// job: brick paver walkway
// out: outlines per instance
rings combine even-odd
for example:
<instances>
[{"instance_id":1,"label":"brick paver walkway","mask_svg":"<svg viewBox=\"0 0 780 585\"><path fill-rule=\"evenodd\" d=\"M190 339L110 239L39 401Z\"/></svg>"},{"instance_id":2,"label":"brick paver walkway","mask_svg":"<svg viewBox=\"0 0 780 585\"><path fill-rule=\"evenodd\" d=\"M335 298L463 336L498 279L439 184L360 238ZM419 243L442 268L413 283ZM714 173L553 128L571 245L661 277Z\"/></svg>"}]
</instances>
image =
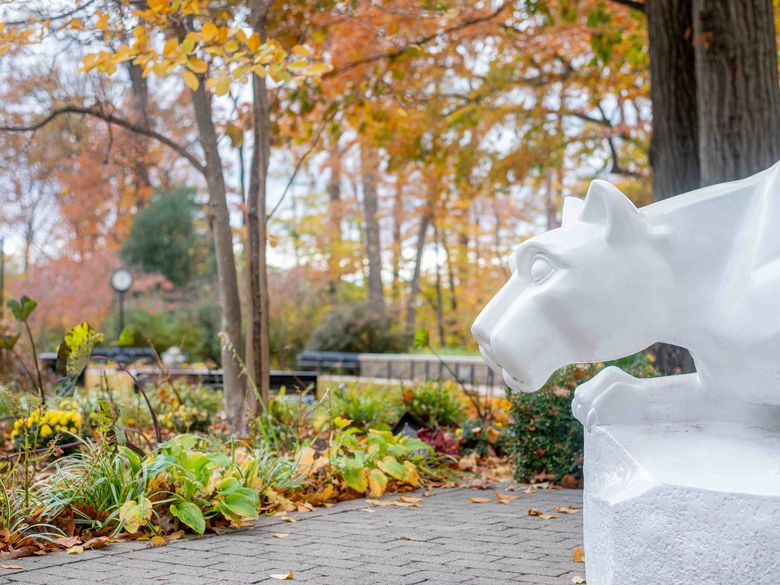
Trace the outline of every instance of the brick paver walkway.
<instances>
[{"instance_id":1,"label":"brick paver walkway","mask_svg":"<svg viewBox=\"0 0 780 585\"><path fill-rule=\"evenodd\" d=\"M582 544L581 512L547 520L527 515L529 507L551 514L556 506L580 506L582 494L577 490L540 490L533 494L513 491L520 498L508 504L497 504L494 492L463 489L439 490L422 500L422 508L371 507L362 499L303 514L291 514L296 523L282 522L278 516L260 519L254 527L202 538L176 541L164 547L150 548L148 543L129 542L73 556L60 553L14 561L8 564L23 566L22 570L0 569L0 583L54 583L58 585L118 585L161 584L204 585L278 582L268 575L294 571L294 582L325 585L510 584L571 584L574 575L584 576L584 565L572 562L572 550ZM471 503L471 497L491 498L491 503ZM285 538L273 538L272 533L289 533ZM389 494L384 500L398 500L398 495Z\"/></svg>"}]
</instances>

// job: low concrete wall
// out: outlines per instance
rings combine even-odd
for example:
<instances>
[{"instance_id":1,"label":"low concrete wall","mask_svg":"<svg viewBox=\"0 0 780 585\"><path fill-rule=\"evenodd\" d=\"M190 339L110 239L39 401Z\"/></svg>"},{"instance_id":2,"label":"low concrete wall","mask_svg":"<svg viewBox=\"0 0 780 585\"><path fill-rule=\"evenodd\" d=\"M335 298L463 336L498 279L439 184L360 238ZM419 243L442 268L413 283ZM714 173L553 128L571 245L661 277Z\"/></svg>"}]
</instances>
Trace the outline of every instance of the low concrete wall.
<instances>
[{"instance_id":1,"label":"low concrete wall","mask_svg":"<svg viewBox=\"0 0 780 585\"><path fill-rule=\"evenodd\" d=\"M440 359L433 355L423 354L370 354L366 353L359 355L361 377L372 378L414 380L454 380L456 376L460 382L470 386L503 386L503 382L490 370L481 357L467 356L444 356Z\"/></svg>"}]
</instances>

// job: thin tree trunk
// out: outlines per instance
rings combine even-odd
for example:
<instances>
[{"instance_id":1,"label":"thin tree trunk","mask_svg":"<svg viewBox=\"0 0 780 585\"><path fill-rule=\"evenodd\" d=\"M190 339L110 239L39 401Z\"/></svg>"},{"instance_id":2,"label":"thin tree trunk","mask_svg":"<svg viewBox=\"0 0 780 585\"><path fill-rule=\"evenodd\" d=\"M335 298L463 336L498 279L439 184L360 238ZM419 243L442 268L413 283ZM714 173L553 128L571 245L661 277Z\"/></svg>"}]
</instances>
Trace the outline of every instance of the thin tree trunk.
<instances>
[{"instance_id":1,"label":"thin tree trunk","mask_svg":"<svg viewBox=\"0 0 780 585\"><path fill-rule=\"evenodd\" d=\"M433 227L435 250L435 283L436 305L437 328L438 330L440 347L446 347L446 334L443 310L443 301L441 267L439 262L440 250L440 238L437 223L433 221Z\"/></svg>"},{"instance_id":2,"label":"thin tree trunk","mask_svg":"<svg viewBox=\"0 0 780 585\"><path fill-rule=\"evenodd\" d=\"M442 247L445 252L445 256L447 271L448 283L450 290L450 307L453 312L458 311L458 306L456 286L456 278L454 273L450 251L447 241L446 233L442 232L440 238Z\"/></svg>"},{"instance_id":3,"label":"thin tree trunk","mask_svg":"<svg viewBox=\"0 0 780 585\"><path fill-rule=\"evenodd\" d=\"M410 292L407 301L406 313L405 334L407 339L410 343L414 337L415 332L416 312L416 304L420 289L422 258L424 251L427 231L431 220L431 213L429 209L421 218L417 238L415 262L410 288Z\"/></svg>"},{"instance_id":4,"label":"thin tree trunk","mask_svg":"<svg viewBox=\"0 0 780 585\"><path fill-rule=\"evenodd\" d=\"M694 39L696 68L699 138L698 147L702 186L743 178L769 167L780 159L780 89L778 85L777 51L772 0L693 0Z\"/></svg>"},{"instance_id":5,"label":"thin tree trunk","mask_svg":"<svg viewBox=\"0 0 780 585\"><path fill-rule=\"evenodd\" d=\"M366 145L361 145L360 153L361 159L361 172L363 184L363 198L365 233L366 252L368 265L368 290L369 304L376 313L381 315L385 314L385 303L381 272L382 268L381 253L380 228L378 217L378 159L376 149Z\"/></svg>"},{"instance_id":6,"label":"thin tree trunk","mask_svg":"<svg viewBox=\"0 0 780 585\"><path fill-rule=\"evenodd\" d=\"M327 274L327 289L331 305L335 305L337 301L337 294L341 271L340 264L342 249L342 232L343 206L341 198L341 165L340 154L337 144L333 144L330 153L329 168L330 172L326 189L328 194L329 200L328 210L329 230L328 238L329 252Z\"/></svg>"},{"instance_id":7,"label":"thin tree trunk","mask_svg":"<svg viewBox=\"0 0 780 585\"><path fill-rule=\"evenodd\" d=\"M653 197L657 201L698 188L700 181L700 169L698 139L697 93L691 0L650 0L644 4L648 21L651 91L653 110L650 162L653 174Z\"/></svg>"},{"instance_id":8,"label":"thin tree trunk","mask_svg":"<svg viewBox=\"0 0 780 585\"><path fill-rule=\"evenodd\" d=\"M250 168L250 182L247 198L247 224L248 244L247 248L248 306L248 323L246 341L247 369L256 386L263 404L268 404L270 375L269 360L268 319L269 312L266 249L267 231L266 192L270 150L269 132L270 128L270 115L266 82L264 77L253 76L253 147ZM251 15L253 30L265 40L266 32L266 19L269 3L265 0L251 0ZM257 412L258 400L254 393L247 392L247 413L250 418Z\"/></svg>"},{"instance_id":9,"label":"thin tree trunk","mask_svg":"<svg viewBox=\"0 0 780 585\"><path fill-rule=\"evenodd\" d=\"M393 232L392 255L392 288L391 286L392 304L396 309L400 306L400 273L402 238L402 222L403 200L402 196L405 183L402 177L398 176L397 181L393 204Z\"/></svg>"},{"instance_id":10,"label":"thin tree trunk","mask_svg":"<svg viewBox=\"0 0 780 585\"><path fill-rule=\"evenodd\" d=\"M231 431L239 434L242 430L242 414L244 398L244 388L240 377L241 373L240 364L236 357L241 355L241 311L227 197L222 165L209 97L202 82L198 89L191 93L199 135L206 162L205 177L209 192L209 203L208 207L209 221L214 240L218 280L221 329L226 338L222 342L222 361L225 411Z\"/></svg>"}]
</instances>

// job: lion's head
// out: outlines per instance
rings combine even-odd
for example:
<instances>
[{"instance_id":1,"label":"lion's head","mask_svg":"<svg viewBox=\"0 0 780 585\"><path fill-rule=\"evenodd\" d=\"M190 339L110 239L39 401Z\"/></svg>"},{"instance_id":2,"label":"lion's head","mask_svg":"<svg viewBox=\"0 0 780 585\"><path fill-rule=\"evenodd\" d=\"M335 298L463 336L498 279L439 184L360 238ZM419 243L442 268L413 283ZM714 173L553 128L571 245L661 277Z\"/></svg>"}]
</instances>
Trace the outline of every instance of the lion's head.
<instances>
[{"instance_id":1,"label":"lion's head","mask_svg":"<svg viewBox=\"0 0 780 585\"><path fill-rule=\"evenodd\" d=\"M665 303L668 299L672 281L669 269L659 250L658 239L642 213L615 187L605 181L593 181L584 201L568 197L564 205L563 226L525 241L510 257L511 278L476 318L472 331L488 364L503 377L509 388L529 392L538 390L555 370L570 363L615 359L641 350L659 339L664 329Z\"/></svg>"}]
</instances>

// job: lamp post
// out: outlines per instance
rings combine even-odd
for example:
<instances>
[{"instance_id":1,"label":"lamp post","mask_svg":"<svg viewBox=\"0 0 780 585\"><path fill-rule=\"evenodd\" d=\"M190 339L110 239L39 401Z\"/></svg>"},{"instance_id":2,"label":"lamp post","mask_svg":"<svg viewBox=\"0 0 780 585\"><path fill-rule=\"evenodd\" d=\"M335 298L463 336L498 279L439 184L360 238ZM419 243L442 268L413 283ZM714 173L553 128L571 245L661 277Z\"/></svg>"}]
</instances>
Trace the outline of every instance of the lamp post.
<instances>
[{"instance_id":1,"label":"lamp post","mask_svg":"<svg viewBox=\"0 0 780 585\"><path fill-rule=\"evenodd\" d=\"M119 301L119 309L118 338L124 329L124 322L125 318L124 313L124 295L129 291L133 284L134 279L131 273L128 269L122 267L113 271L111 278L111 287L118 293Z\"/></svg>"}]
</instances>

